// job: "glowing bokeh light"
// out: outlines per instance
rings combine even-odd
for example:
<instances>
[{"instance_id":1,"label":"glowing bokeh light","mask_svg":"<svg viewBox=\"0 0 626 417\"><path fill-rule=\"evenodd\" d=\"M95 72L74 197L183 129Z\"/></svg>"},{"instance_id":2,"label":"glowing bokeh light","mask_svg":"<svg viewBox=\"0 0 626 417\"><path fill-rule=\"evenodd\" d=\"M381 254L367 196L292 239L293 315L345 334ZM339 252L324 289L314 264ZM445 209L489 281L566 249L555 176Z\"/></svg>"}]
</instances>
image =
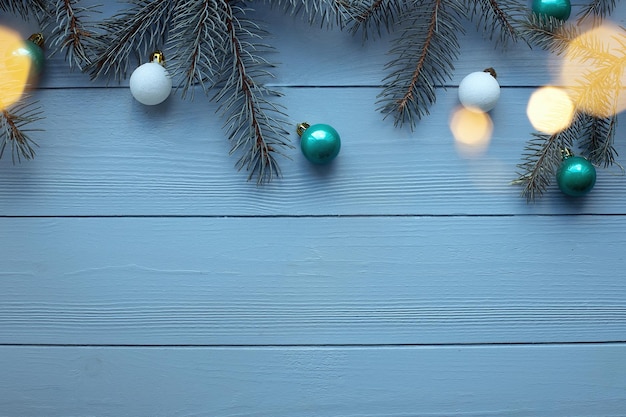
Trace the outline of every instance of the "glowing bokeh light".
<instances>
[{"instance_id":1,"label":"glowing bokeh light","mask_svg":"<svg viewBox=\"0 0 626 417\"><path fill-rule=\"evenodd\" d=\"M450 120L450 129L456 141L457 150L465 156L477 156L485 152L491 140L493 129L493 124L490 116L486 113L468 109L464 107L459 107L453 113Z\"/></svg>"},{"instance_id":2,"label":"glowing bokeh light","mask_svg":"<svg viewBox=\"0 0 626 417\"><path fill-rule=\"evenodd\" d=\"M527 108L527 116L534 128L541 132L549 134L555 134L569 127L573 119L575 111L575 106L568 94L564 89L548 86L539 89L532 94L529 100Z\"/></svg>"},{"instance_id":3,"label":"glowing bokeh light","mask_svg":"<svg viewBox=\"0 0 626 417\"><path fill-rule=\"evenodd\" d=\"M618 26L610 23L605 23L584 32L569 43L563 56L563 60L560 76L560 83L568 88L577 109L598 117L607 117L620 112L626 109L626 95L624 89L626 85L626 72L624 68L626 60L626 31Z\"/></svg>"},{"instance_id":4,"label":"glowing bokeh light","mask_svg":"<svg viewBox=\"0 0 626 417\"><path fill-rule=\"evenodd\" d=\"M27 55L16 53L15 52L23 48L24 42L20 34L12 30L6 28L0 27L0 110L7 108L19 100L23 94L30 74L31 60Z\"/></svg>"}]
</instances>

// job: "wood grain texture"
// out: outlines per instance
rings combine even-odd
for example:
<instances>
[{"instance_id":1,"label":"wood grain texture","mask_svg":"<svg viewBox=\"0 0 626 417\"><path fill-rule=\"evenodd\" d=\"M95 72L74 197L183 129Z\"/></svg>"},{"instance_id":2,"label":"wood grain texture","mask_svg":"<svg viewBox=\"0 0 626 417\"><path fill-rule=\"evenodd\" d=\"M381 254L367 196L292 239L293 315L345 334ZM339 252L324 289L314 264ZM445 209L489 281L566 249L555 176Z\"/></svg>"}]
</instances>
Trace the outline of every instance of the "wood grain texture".
<instances>
[{"instance_id":1,"label":"wood grain texture","mask_svg":"<svg viewBox=\"0 0 626 417\"><path fill-rule=\"evenodd\" d=\"M50 58L39 90L34 92L45 112L36 160L14 166L6 156L0 163L0 417L132 416L150 417L624 417L626 408L626 257L625 175L617 168L599 171L597 185L587 199L567 199L553 186L542 200L528 206L511 182L532 129L525 115L528 98L538 86L559 83L560 58L519 43L502 52L468 22L452 80L416 130L396 129L375 110L392 34L366 44L348 33L313 27L254 2L255 17L265 21L277 52L267 58L279 64L270 85L280 91L292 125L302 121L331 123L342 133L343 149L335 163L323 169L310 166L295 147L281 163L285 177L263 188L245 181L245 173L237 173L214 105L199 93L193 102L173 95L164 105L148 108L133 101L126 87L69 71L61 55ZM458 105L456 85L467 74L491 66L497 68L503 96L491 115L495 129L485 154L462 153L450 133L449 119ZM18 27L25 37L40 28L3 14L0 23ZM624 155L626 130L622 122L617 133L617 149ZM626 9L621 1L612 19L624 26ZM102 18L122 8L120 3L105 2Z\"/></svg>"},{"instance_id":2,"label":"wood grain texture","mask_svg":"<svg viewBox=\"0 0 626 417\"><path fill-rule=\"evenodd\" d=\"M366 88L315 89L289 88L282 102L290 109L294 130L291 140L298 146L295 124L300 121L331 123L342 133L342 152L330 167L316 167L307 162L297 148L288 152L289 158L280 158L284 177L267 186L259 187L234 168L238 155L228 156L230 148L213 107L205 103L170 100L164 107L147 108L134 101L125 89L101 90L57 90L41 92L40 98L48 119L39 124L46 132L36 135L41 147L35 160L15 166L6 158L0 161L0 214L13 216L156 215L357 215L541 214L578 213L623 214L626 206L622 190L626 184L626 177L616 168L599 170L597 186L587 199L567 199L553 186L544 198L530 206L519 196L520 188L509 184L516 177L525 144L533 130L524 114L531 89L508 89L503 92L499 106L492 114L494 129L490 146L486 153L477 155L460 152L448 127L449 120L458 103L456 88L443 92L431 115L420 123L413 132L407 129L396 129L375 110L376 89ZM619 124L617 138L626 137L626 125ZM618 142L618 151L625 152L623 140Z\"/></svg>"},{"instance_id":3,"label":"wood grain texture","mask_svg":"<svg viewBox=\"0 0 626 417\"><path fill-rule=\"evenodd\" d=\"M264 218L209 218L1 219L4 262L0 290L0 344L232 345L522 343L623 341L626 334L626 285L623 281L626 216L582 216L574 217L496 217Z\"/></svg>"},{"instance_id":4,"label":"wood grain texture","mask_svg":"<svg viewBox=\"0 0 626 417\"><path fill-rule=\"evenodd\" d=\"M626 347L622 345L586 346L541 346L449 348L294 348L198 349L74 348L0 347L0 368L4 369L0 383L0 417L63 417L77 415L124 417L144 416L159 417L266 417L407 417L461 416L482 417L502 416L569 417L622 417L626 400Z\"/></svg>"}]
</instances>

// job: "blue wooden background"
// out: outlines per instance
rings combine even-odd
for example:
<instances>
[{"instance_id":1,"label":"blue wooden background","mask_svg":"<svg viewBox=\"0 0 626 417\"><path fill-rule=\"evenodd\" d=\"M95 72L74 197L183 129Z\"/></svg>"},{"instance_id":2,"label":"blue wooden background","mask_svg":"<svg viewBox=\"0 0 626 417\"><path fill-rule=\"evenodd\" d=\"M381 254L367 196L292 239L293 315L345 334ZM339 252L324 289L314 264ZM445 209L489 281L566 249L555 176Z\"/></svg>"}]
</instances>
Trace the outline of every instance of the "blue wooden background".
<instances>
[{"instance_id":1,"label":"blue wooden background","mask_svg":"<svg viewBox=\"0 0 626 417\"><path fill-rule=\"evenodd\" d=\"M343 136L343 149L331 167L313 168L295 148L281 164L285 178L260 188L236 170L214 105L198 93L192 102L176 95L153 109L133 101L125 84L108 86L69 69L61 57L51 58L36 96L47 115L35 137L40 145L36 160L14 166L6 156L0 163L0 417L60 416L302 417L523 416L626 416L626 178L617 167L599 171L597 186L585 199L569 199L552 186L543 199L529 206L511 183L532 128L525 114L529 97L537 87L555 82L560 63L556 56L520 44L499 50L468 22L451 87L439 89L437 103L415 129L397 128L375 111L390 37L363 44L358 36L317 27L257 4L255 13L274 34L266 40L278 49L271 58L279 64L272 86L281 92L294 128L300 121L331 123ZM455 144L448 123L458 104L456 84L468 73L495 66L503 89L499 104L491 113L494 129L488 150L468 156ZM3 15L3 23L15 25L28 37L31 25ZM617 150L626 155L624 122L617 132ZM626 7L620 3L611 20L624 26ZM118 7L110 3L104 15Z\"/></svg>"}]
</instances>

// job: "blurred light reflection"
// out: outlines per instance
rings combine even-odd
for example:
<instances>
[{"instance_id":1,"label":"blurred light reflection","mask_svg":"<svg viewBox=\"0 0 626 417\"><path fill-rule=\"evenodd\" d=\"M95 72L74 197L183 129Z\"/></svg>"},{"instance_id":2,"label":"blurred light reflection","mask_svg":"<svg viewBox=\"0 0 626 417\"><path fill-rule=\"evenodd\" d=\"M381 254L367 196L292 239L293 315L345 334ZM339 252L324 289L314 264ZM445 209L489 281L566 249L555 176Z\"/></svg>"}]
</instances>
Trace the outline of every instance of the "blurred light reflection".
<instances>
[{"instance_id":1,"label":"blurred light reflection","mask_svg":"<svg viewBox=\"0 0 626 417\"><path fill-rule=\"evenodd\" d=\"M626 84L626 73L623 69L626 65L626 31L615 24L605 23L586 31L570 42L563 56L560 78L560 83L567 87L577 109L598 117L608 117L626 109L626 95L624 91Z\"/></svg>"},{"instance_id":2,"label":"blurred light reflection","mask_svg":"<svg viewBox=\"0 0 626 417\"><path fill-rule=\"evenodd\" d=\"M575 110L574 104L566 91L560 88L548 86L539 89L532 94L529 100L527 108L527 114L528 118L535 129L541 132L549 134L555 134L567 128L571 123L573 119Z\"/></svg>"},{"instance_id":3,"label":"blurred light reflection","mask_svg":"<svg viewBox=\"0 0 626 417\"><path fill-rule=\"evenodd\" d=\"M450 129L455 139L458 152L467 157L473 157L482 155L487 149L491 140L493 129L493 124L490 116L486 113L468 109L464 107L459 107L453 113L450 120Z\"/></svg>"},{"instance_id":4,"label":"blurred light reflection","mask_svg":"<svg viewBox=\"0 0 626 417\"><path fill-rule=\"evenodd\" d=\"M29 56L15 52L23 48L24 42L20 34L12 30L0 26L0 110L5 109L20 100L24 92L30 72L31 60Z\"/></svg>"}]
</instances>

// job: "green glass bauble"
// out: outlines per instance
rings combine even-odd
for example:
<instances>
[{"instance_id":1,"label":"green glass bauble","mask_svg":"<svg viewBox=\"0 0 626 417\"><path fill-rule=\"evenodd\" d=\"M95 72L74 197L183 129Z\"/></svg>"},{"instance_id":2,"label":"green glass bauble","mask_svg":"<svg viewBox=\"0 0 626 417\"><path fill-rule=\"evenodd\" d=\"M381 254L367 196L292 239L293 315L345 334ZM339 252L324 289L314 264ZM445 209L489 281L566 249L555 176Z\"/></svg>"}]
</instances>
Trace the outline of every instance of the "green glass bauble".
<instances>
[{"instance_id":1,"label":"green glass bauble","mask_svg":"<svg viewBox=\"0 0 626 417\"><path fill-rule=\"evenodd\" d=\"M587 194L594 187L596 180L596 171L594 166L585 158L578 156L572 156L564 159L557 172L557 182L559 187L562 192L570 196L581 196Z\"/></svg>"},{"instance_id":2,"label":"green glass bauble","mask_svg":"<svg viewBox=\"0 0 626 417\"><path fill-rule=\"evenodd\" d=\"M571 11L571 5L570 0L533 0L532 7L533 12L538 15L550 16L560 20L566 20L569 18Z\"/></svg>"},{"instance_id":3,"label":"green glass bauble","mask_svg":"<svg viewBox=\"0 0 626 417\"><path fill-rule=\"evenodd\" d=\"M341 144L340 136L336 130L331 126L326 124L319 124L309 125L304 123L298 126L298 132L301 136L301 149L305 157L311 162L315 164L326 164L332 161L338 154L340 150Z\"/></svg>"},{"instance_id":4,"label":"green glass bauble","mask_svg":"<svg viewBox=\"0 0 626 417\"><path fill-rule=\"evenodd\" d=\"M45 63L45 55L43 49L43 36L40 34L34 34L17 49L13 51L13 55L18 56L25 56L29 58L31 63L29 79L31 82L36 80L43 70Z\"/></svg>"}]
</instances>

